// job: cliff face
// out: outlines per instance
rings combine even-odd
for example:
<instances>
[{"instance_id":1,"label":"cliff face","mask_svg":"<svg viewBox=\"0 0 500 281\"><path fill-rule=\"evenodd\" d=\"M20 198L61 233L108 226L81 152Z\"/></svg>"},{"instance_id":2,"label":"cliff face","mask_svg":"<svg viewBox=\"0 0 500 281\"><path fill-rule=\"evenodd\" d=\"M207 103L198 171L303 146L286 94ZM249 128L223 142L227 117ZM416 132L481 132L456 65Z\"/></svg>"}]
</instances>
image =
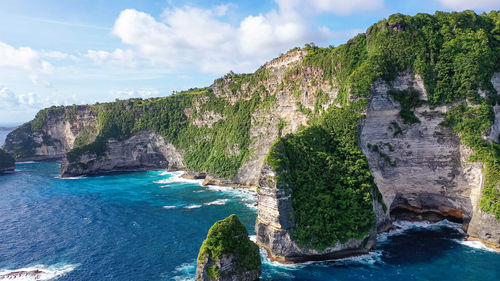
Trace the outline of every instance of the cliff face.
<instances>
[{"instance_id":1,"label":"cliff face","mask_svg":"<svg viewBox=\"0 0 500 281\"><path fill-rule=\"evenodd\" d=\"M108 172L163 168L174 169L187 168L207 175L205 183L259 187L259 207L256 228L258 243L266 248L275 259L291 261L331 258L368 251L375 244L375 233L386 230L393 220L403 219L435 221L445 219L462 223L469 234L496 245L500 245L500 223L497 209L499 184L497 144L500 140L500 107L497 102L500 85L498 42L494 27L498 25L498 12L480 15L468 11L461 13L420 14L413 17L395 15L374 25L345 44L335 48L307 48L293 50L271 61L252 74L238 75L231 72L205 89L194 89L164 98L144 100L135 99L102 105L65 107L41 112L36 119L13 131L6 140L5 149L19 160L65 159L61 169L62 176L93 175ZM359 147L366 158L371 176L381 194L381 202L375 191L366 196L373 198L370 209L375 215L373 226L363 237L352 238L321 250L301 246L291 238L296 222L292 200L295 193L286 191L275 179L277 173L263 163L275 140L303 131L300 127L313 127L334 108L344 108L364 100L363 119L359 124ZM495 121L490 127L492 107ZM333 162L341 162L345 159L329 158Z\"/></svg>"},{"instance_id":2,"label":"cliff face","mask_svg":"<svg viewBox=\"0 0 500 281\"><path fill-rule=\"evenodd\" d=\"M39 124L34 124L30 121L13 131L7 136L4 147L5 150L15 156L17 161L36 161L59 160L64 158L67 151L73 148L77 137L83 134L87 134L91 139L97 127L97 114L91 110L89 106L72 106L53 111L43 110L39 114L47 114L42 116L41 115Z\"/></svg>"},{"instance_id":3,"label":"cliff face","mask_svg":"<svg viewBox=\"0 0 500 281\"><path fill-rule=\"evenodd\" d=\"M156 133L151 131L142 131L135 134L130 138L123 141L119 141L112 139L108 141L108 148L104 155L98 155L88 152L81 156L77 165L70 165L66 159L61 166L61 176L66 177L70 176L89 175L94 175L112 172L137 171L151 169L182 169L184 166L182 155L176 150L174 146L166 141L163 137Z\"/></svg>"},{"instance_id":4,"label":"cliff face","mask_svg":"<svg viewBox=\"0 0 500 281\"><path fill-rule=\"evenodd\" d=\"M0 174L4 173L2 172L14 171L15 169L15 161L13 157L2 149L0 149Z\"/></svg>"},{"instance_id":5,"label":"cliff face","mask_svg":"<svg viewBox=\"0 0 500 281\"><path fill-rule=\"evenodd\" d=\"M460 139L450 128L440 125L444 120L444 114L453 104L432 108L427 105L415 108L415 115L421 122L413 124L405 124L399 115L402 106L387 93L389 89L404 90L411 88L417 90L421 99L426 101L427 95L420 77L405 72L397 78L391 87L379 80L373 87L373 96L361 129L361 147L368 159L372 173L393 219L420 220L437 221L443 219L464 223L464 228L471 235L498 244L500 225L493 215L481 212L479 206L483 177L482 171L483 165L479 162L470 162L469 158L473 153L469 147L460 144ZM499 92L500 79L497 73L492 77L492 82ZM496 134L497 120L492 128L490 136ZM390 159L383 159L380 152L387 154ZM375 144L381 152L371 149ZM402 130L397 133L395 123Z\"/></svg>"}]
</instances>

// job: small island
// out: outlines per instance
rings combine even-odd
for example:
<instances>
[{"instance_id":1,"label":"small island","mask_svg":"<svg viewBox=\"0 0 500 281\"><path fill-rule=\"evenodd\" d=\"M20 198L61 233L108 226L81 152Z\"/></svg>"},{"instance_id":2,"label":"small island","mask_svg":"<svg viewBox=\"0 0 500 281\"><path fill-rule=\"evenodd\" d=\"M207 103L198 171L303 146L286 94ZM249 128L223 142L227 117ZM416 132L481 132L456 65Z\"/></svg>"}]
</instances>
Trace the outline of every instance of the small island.
<instances>
[{"instance_id":1,"label":"small island","mask_svg":"<svg viewBox=\"0 0 500 281\"><path fill-rule=\"evenodd\" d=\"M196 274L196 281L223 280L230 280L251 281L258 280L262 269L258 246L249 239L247 230L240 221L237 216L233 214L226 218L215 223L210 229L207 236L200 249Z\"/></svg>"}]
</instances>

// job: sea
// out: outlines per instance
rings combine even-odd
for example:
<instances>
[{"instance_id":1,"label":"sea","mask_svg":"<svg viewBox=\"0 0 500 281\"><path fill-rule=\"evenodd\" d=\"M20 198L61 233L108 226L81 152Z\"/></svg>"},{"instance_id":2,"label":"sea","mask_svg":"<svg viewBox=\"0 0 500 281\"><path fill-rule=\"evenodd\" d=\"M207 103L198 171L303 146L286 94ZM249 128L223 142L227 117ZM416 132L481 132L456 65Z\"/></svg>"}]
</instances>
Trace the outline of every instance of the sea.
<instances>
[{"instance_id":1,"label":"sea","mask_svg":"<svg viewBox=\"0 0 500 281\"><path fill-rule=\"evenodd\" d=\"M257 214L255 193L248 190L214 186L202 186L200 181L183 179L180 172L156 171L63 179L59 177L60 162L32 163L17 163L16 171L0 176L0 280L194 280L197 255L202 242L213 223L235 213L247 228L251 238L255 239L254 226ZM377 247L368 254L339 260L286 265L269 260L265 251L261 249L263 268L261 280L422 280L500 280L500 253L488 248L477 242L466 241L460 225L446 221L431 223L395 222L395 228L387 233L379 234ZM35 276L19 272L36 272Z\"/></svg>"}]
</instances>

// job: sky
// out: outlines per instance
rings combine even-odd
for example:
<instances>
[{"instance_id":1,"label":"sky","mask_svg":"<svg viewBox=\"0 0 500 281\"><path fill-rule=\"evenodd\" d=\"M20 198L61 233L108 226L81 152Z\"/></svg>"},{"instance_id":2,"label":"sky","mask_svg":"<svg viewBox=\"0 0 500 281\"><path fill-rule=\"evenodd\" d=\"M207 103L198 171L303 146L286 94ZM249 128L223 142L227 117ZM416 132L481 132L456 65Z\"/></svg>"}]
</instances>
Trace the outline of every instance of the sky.
<instances>
[{"instance_id":1,"label":"sky","mask_svg":"<svg viewBox=\"0 0 500 281\"><path fill-rule=\"evenodd\" d=\"M303 0L203 1L199 0L158 0L142 1L120 0L0 0L0 124L18 124L31 120L39 109L55 105L88 104L137 97L144 98L169 95L176 91L208 86L217 78L231 71L242 73L254 72L259 66L292 48L312 42L319 46L338 45L366 29L374 23L395 13L412 15L422 12L474 10L480 12L500 9L500 0Z\"/></svg>"}]
</instances>

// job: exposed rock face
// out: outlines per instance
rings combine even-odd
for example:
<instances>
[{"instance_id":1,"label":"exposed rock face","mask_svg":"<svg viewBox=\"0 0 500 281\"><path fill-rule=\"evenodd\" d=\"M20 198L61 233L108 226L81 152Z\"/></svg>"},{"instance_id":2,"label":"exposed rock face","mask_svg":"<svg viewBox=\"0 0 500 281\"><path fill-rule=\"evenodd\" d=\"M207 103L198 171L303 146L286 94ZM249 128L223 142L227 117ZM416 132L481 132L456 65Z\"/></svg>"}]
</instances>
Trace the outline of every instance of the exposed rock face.
<instances>
[{"instance_id":1,"label":"exposed rock face","mask_svg":"<svg viewBox=\"0 0 500 281\"><path fill-rule=\"evenodd\" d=\"M282 56L269 62L265 66L269 72L270 76L263 84L269 92L276 93L276 98L275 107L268 110L260 110L255 112L252 117L252 125L250 131L250 137L253 141L250 145L250 149L254 153L241 167L233 180L239 184L245 186L257 186L262 167L265 157L276 138L287 134L296 132L301 125L306 125L309 118L299 107L302 106L307 110L314 112L316 101L318 97L318 91L328 96L327 102L321 105L321 109L326 109L331 105L336 98L338 90L323 79L323 72L320 68L314 67L296 68L301 65L306 52L299 50ZM290 81L286 83L296 83L295 87L279 87L285 81ZM283 129L279 130L278 127L280 120L286 123ZM301 93L296 96L297 91Z\"/></svg>"},{"instance_id":2,"label":"exposed rock face","mask_svg":"<svg viewBox=\"0 0 500 281\"><path fill-rule=\"evenodd\" d=\"M248 237L248 233L236 215L231 215L226 219L216 222L210 230L205 241L200 249L196 274L196 281L203 281L218 280L223 281L251 281L258 280L261 273L261 261L258 247Z\"/></svg>"},{"instance_id":3,"label":"exposed rock face","mask_svg":"<svg viewBox=\"0 0 500 281\"><path fill-rule=\"evenodd\" d=\"M177 151L173 145L169 143L160 135L151 131L142 131L135 134L130 138L121 142L114 140L108 140L108 148L104 155L97 156L93 153L86 153L79 158L80 164L76 165L68 165L67 161L63 162L61 169L61 175L64 177L82 175L93 175L112 172L135 171L150 169L180 169L184 167L182 155Z\"/></svg>"},{"instance_id":4,"label":"exposed rock face","mask_svg":"<svg viewBox=\"0 0 500 281\"><path fill-rule=\"evenodd\" d=\"M404 90L412 87L418 91L421 99L426 99L426 92L418 76L405 73L396 79L391 87L379 80L374 85L372 98L361 132L361 147L368 160L373 176L393 219L425 220L436 221L443 219L464 223L465 230L470 223L469 234L488 241L499 241L500 224L493 216L480 212L479 207L483 177L481 172L482 164L469 162L469 156L473 153L470 149L460 144L460 139L449 128L439 125L444 120L443 113L448 110L448 106L432 108L426 105L415 109L415 114L421 123L405 124L399 116L400 105L386 92L390 89ZM392 164L382 157L380 152L369 148L376 144L382 152L388 155Z\"/></svg>"},{"instance_id":5,"label":"exposed rock face","mask_svg":"<svg viewBox=\"0 0 500 281\"><path fill-rule=\"evenodd\" d=\"M0 174L4 172L10 171L14 171L15 169L15 161L13 157L2 149L0 149Z\"/></svg>"},{"instance_id":6,"label":"exposed rock face","mask_svg":"<svg viewBox=\"0 0 500 281\"><path fill-rule=\"evenodd\" d=\"M275 173L267 163L263 168L259 184L258 211L258 216L256 224L257 244L265 248L268 252L271 258L283 262L297 262L311 260L322 260L335 258L339 258L352 255L367 253L376 243L376 229L372 229L363 239L359 240L352 238L344 243L337 242L333 247L329 247L323 250L318 250L300 246L292 239L291 234L294 224L292 201L293 194L286 194L284 188L275 182ZM374 209L376 213L384 213L380 204L374 200Z\"/></svg>"},{"instance_id":7,"label":"exposed rock face","mask_svg":"<svg viewBox=\"0 0 500 281\"><path fill-rule=\"evenodd\" d=\"M46 122L39 130L34 131L30 123L25 124L13 131L7 136L4 147L5 150L15 156L17 161L38 161L59 160L63 158L68 150L73 148L75 140L84 130L90 135L93 134L97 125L97 114L86 106L77 106L71 114L69 114L69 108L50 114L46 117Z\"/></svg>"}]
</instances>

